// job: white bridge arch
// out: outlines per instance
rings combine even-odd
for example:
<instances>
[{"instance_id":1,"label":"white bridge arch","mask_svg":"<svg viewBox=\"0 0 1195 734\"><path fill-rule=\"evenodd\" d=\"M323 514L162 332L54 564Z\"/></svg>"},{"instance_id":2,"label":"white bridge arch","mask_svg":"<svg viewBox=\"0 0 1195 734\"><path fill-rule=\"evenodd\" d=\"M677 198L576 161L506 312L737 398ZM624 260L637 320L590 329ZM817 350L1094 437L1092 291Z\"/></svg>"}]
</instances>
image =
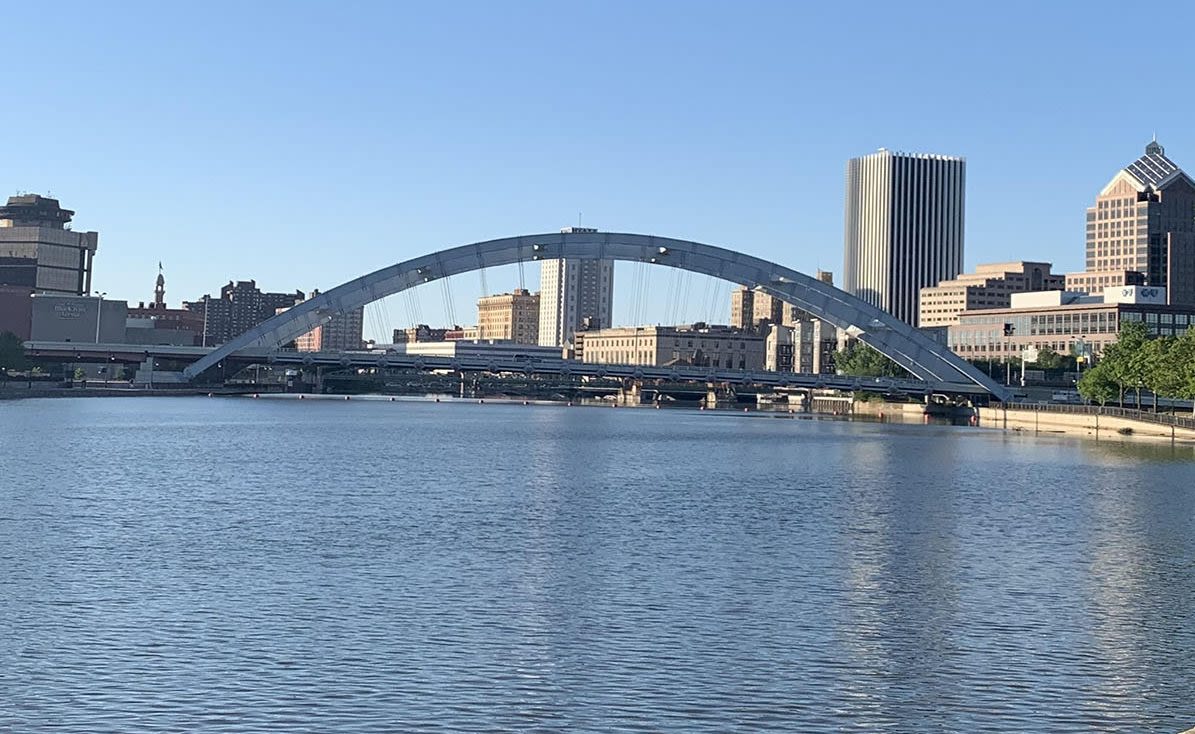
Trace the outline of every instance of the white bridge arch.
<instances>
[{"instance_id":1,"label":"white bridge arch","mask_svg":"<svg viewBox=\"0 0 1195 734\"><path fill-rule=\"evenodd\" d=\"M845 329L924 381L973 383L999 399L1007 400L1008 390L917 329L847 293L804 274L771 262L714 245L651 235L603 232L562 232L511 237L458 246L385 267L324 292L265 321L209 353L184 371L191 380L240 350L252 347L272 347L288 342L339 314L430 281L476 270L548 259L603 259L660 264L710 276L757 289L807 311L840 328Z\"/></svg>"}]
</instances>

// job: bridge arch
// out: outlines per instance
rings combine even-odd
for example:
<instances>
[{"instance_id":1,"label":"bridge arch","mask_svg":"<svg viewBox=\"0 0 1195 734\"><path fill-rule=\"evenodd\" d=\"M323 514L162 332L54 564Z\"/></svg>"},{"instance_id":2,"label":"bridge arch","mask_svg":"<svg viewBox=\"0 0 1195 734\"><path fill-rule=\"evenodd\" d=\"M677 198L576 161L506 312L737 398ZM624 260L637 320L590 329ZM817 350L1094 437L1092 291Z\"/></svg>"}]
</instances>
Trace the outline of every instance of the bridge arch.
<instances>
[{"instance_id":1,"label":"bridge arch","mask_svg":"<svg viewBox=\"0 0 1195 734\"><path fill-rule=\"evenodd\" d=\"M184 371L188 379L193 379L237 351L250 347L277 346L308 332L338 314L430 281L485 268L560 258L654 263L703 274L757 289L807 311L853 335L925 381L974 383L1000 399L1007 399L1006 389L921 331L847 293L804 274L769 261L713 245L652 235L605 232L560 232L502 238L450 248L385 267L330 289L265 321L209 353Z\"/></svg>"}]
</instances>

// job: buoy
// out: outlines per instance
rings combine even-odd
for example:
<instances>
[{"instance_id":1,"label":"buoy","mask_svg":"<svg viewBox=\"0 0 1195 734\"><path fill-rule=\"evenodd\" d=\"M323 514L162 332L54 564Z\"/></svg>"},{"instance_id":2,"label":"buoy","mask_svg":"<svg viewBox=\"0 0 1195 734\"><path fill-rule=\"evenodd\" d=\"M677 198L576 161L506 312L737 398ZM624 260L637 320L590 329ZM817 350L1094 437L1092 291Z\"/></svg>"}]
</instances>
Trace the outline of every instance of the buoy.
<instances>
[{"instance_id":1,"label":"buoy","mask_svg":"<svg viewBox=\"0 0 1195 734\"><path fill-rule=\"evenodd\" d=\"M210 392L206 395L209 397L213 397L213 393L210 393Z\"/></svg>"},{"instance_id":2,"label":"buoy","mask_svg":"<svg viewBox=\"0 0 1195 734\"><path fill-rule=\"evenodd\" d=\"M528 401L527 400L523 400L521 404L525 406L528 405Z\"/></svg>"},{"instance_id":3,"label":"buoy","mask_svg":"<svg viewBox=\"0 0 1195 734\"><path fill-rule=\"evenodd\" d=\"M477 400L478 404L483 404L484 402L484 400L482 399Z\"/></svg>"},{"instance_id":4,"label":"buoy","mask_svg":"<svg viewBox=\"0 0 1195 734\"><path fill-rule=\"evenodd\" d=\"M347 395L343 398L347 401L351 399L350 396Z\"/></svg>"},{"instance_id":5,"label":"buoy","mask_svg":"<svg viewBox=\"0 0 1195 734\"><path fill-rule=\"evenodd\" d=\"M389 400L390 402L394 402L395 400L395 398L394 397L390 397ZM438 403L438 400L437 401Z\"/></svg>"},{"instance_id":6,"label":"buoy","mask_svg":"<svg viewBox=\"0 0 1195 734\"><path fill-rule=\"evenodd\" d=\"M259 398L259 396L256 392L253 396L254 400L255 399Z\"/></svg>"},{"instance_id":7,"label":"buoy","mask_svg":"<svg viewBox=\"0 0 1195 734\"><path fill-rule=\"evenodd\" d=\"M744 406L743 411L744 413L748 413L749 412L749 408L745 407Z\"/></svg>"},{"instance_id":8,"label":"buoy","mask_svg":"<svg viewBox=\"0 0 1195 734\"><path fill-rule=\"evenodd\" d=\"M438 398L436 398L435 401L436 403L440 403L442 401ZM392 402L394 399L395 398L391 398Z\"/></svg>"},{"instance_id":9,"label":"buoy","mask_svg":"<svg viewBox=\"0 0 1195 734\"><path fill-rule=\"evenodd\" d=\"M655 406L655 409L659 410L661 406L657 403Z\"/></svg>"},{"instance_id":10,"label":"buoy","mask_svg":"<svg viewBox=\"0 0 1195 734\"><path fill-rule=\"evenodd\" d=\"M882 420L883 420L884 416L883 412L879 412L878 415L879 419Z\"/></svg>"},{"instance_id":11,"label":"buoy","mask_svg":"<svg viewBox=\"0 0 1195 734\"><path fill-rule=\"evenodd\" d=\"M304 397L301 393L298 397L299 400L303 400L304 398Z\"/></svg>"},{"instance_id":12,"label":"buoy","mask_svg":"<svg viewBox=\"0 0 1195 734\"><path fill-rule=\"evenodd\" d=\"M566 407L571 407L572 405L572 401L569 401L566 403Z\"/></svg>"}]
</instances>

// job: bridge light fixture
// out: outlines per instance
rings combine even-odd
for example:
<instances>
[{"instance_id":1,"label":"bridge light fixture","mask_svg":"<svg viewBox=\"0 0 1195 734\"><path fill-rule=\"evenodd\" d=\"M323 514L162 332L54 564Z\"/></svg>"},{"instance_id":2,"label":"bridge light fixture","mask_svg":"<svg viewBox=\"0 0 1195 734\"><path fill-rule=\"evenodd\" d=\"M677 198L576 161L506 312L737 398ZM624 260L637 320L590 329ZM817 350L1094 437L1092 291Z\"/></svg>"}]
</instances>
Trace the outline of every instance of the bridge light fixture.
<instances>
[{"instance_id":1,"label":"bridge light fixture","mask_svg":"<svg viewBox=\"0 0 1195 734\"><path fill-rule=\"evenodd\" d=\"M658 261L658 259L654 257L653 257L648 261L651 263L657 263Z\"/></svg>"},{"instance_id":2,"label":"bridge light fixture","mask_svg":"<svg viewBox=\"0 0 1195 734\"><path fill-rule=\"evenodd\" d=\"M544 245L540 244L533 244L532 249L537 252L542 250Z\"/></svg>"},{"instance_id":3,"label":"bridge light fixture","mask_svg":"<svg viewBox=\"0 0 1195 734\"><path fill-rule=\"evenodd\" d=\"M662 246L658 248L658 254L663 255L667 255L669 252L667 247Z\"/></svg>"}]
</instances>

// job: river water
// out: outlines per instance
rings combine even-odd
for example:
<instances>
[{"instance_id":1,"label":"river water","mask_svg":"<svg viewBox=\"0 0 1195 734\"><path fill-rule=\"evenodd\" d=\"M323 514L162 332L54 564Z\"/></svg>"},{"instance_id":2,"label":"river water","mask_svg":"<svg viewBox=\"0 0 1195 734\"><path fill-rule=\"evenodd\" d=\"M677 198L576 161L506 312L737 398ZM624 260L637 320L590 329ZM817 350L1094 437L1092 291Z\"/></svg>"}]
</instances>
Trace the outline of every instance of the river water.
<instances>
[{"instance_id":1,"label":"river water","mask_svg":"<svg viewBox=\"0 0 1195 734\"><path fill-rule=\"evenodd\" d=\"M1138 447L943 426L889 425L698 412L456 403L220 398L29 400L0 403L0 731L156 732L611 731L1176 732L1195 725L1195 453L1190 448Z\"/></svg>"}]
</instances>

